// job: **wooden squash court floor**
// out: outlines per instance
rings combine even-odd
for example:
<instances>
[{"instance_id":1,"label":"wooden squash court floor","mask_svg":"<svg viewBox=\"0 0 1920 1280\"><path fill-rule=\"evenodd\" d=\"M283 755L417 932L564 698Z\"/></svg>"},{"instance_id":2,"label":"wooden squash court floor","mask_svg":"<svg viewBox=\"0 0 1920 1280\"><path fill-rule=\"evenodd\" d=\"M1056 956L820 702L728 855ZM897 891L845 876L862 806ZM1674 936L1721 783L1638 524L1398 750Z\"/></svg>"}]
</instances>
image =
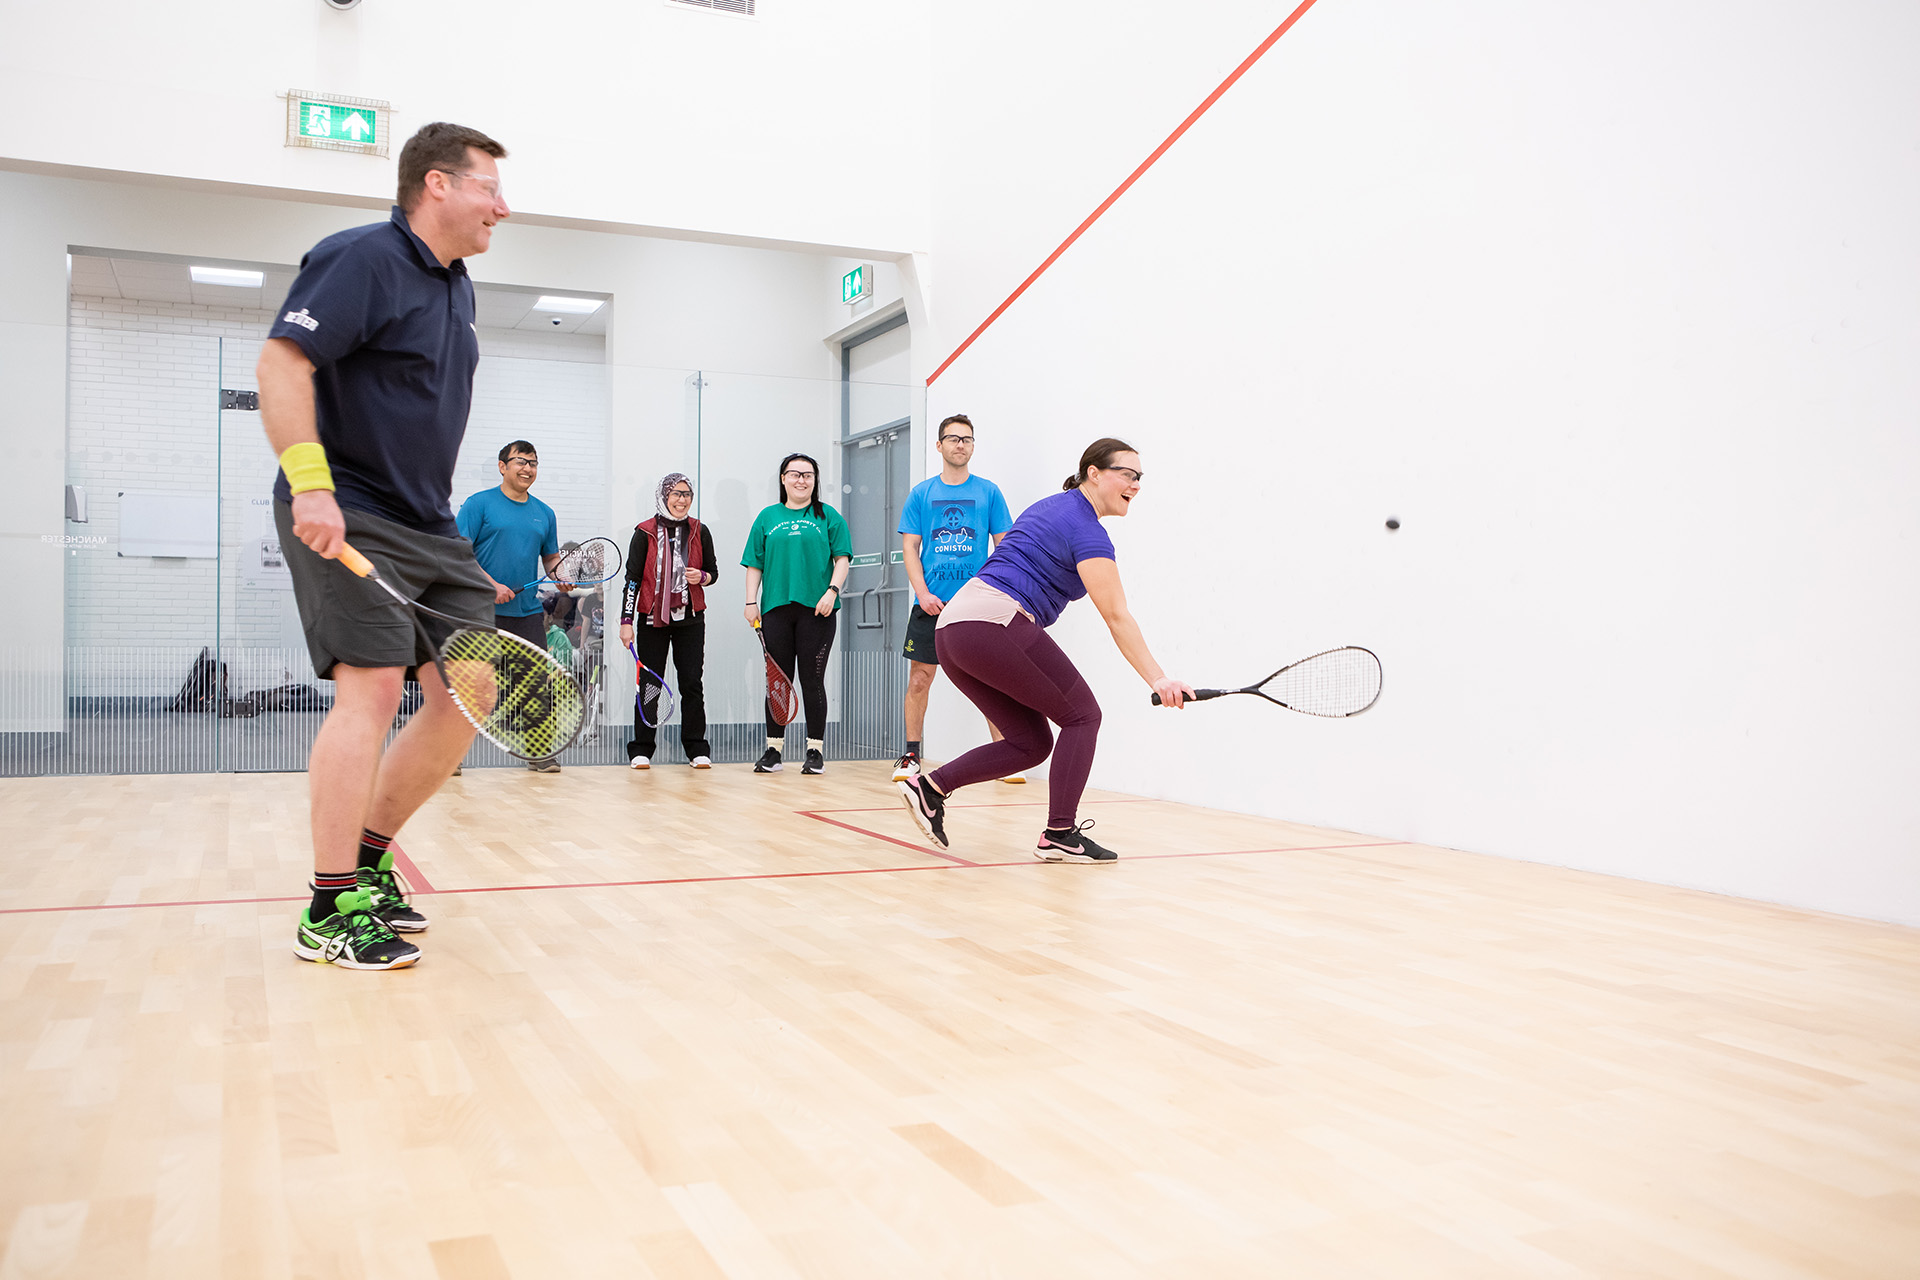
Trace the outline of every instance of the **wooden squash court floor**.
<instances>
[{"instance_id":1,"label":"wooden squash court floor","mask_svg":"<svg viewBox=\"0 0 1920 1280\"><path fill-rule=\"evenodd\" d=\"M288 947L309 866L303 774L0 780L0 1278L544 1277L785 1278L1755 1277L1920 1277L1920 931L1440 849L1096 792L1086 812L1124 860L1107 867L1038 864L1026 853L1044 815L1044 785L976 788L951 813L951 857L922 847L877 763L835 763L826 777L661 769L469 770L401 835L432 924L416 969L371 975L298 962Z\"/></svg>"}]
</instances>

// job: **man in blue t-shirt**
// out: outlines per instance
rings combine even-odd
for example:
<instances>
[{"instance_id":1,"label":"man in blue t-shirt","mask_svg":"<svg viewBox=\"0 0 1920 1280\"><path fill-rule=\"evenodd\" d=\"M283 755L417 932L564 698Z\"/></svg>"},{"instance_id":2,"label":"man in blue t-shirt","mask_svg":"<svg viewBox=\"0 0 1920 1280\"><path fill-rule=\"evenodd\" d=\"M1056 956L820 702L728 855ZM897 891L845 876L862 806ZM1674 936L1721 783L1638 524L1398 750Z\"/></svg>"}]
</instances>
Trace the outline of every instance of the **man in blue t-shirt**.
<instances>
[{"instance_id":1,"label":"man in blue t-shirt","mask_svg":"<svg viewBox=\"0 0 1920 1280\"><path fill-rule=\"evenodd\" d=\"M543 604L532 584L560 561L556 515L550 506L529 494L538 472L537 450L526 440L515 440L498 452L501 485L472 494L462 505L456 519L458 530L472 545L479 565L491 582L494 593L494 625L544 650L546 646ZM528 768L537 772L557 772L561 767L551 758L528 762Z\"/></svg>"},{"instance_id":2,"label":"man in blue t-shirt","mask_svg":"<svg viewBox=\"0 0 1920 1280\"><path fill-rule=\"evenodd\" d=\"M926 706L938 670L934 620L945 604L980 569L1013 521L998 485L970 473L975 431L967 415L955 414L940 422L936 441L943 462L941 473L916 485L905 503L898 531L903 537L904 562L916 601L909 614L903 651L911 666L903 707L907 742L905 751L896 763L894 781L899 781L919 771ZM1025 781L1016 774L1006 781ZM998 729L988 726L997 741Z\"/></svg>"}]
</instances>

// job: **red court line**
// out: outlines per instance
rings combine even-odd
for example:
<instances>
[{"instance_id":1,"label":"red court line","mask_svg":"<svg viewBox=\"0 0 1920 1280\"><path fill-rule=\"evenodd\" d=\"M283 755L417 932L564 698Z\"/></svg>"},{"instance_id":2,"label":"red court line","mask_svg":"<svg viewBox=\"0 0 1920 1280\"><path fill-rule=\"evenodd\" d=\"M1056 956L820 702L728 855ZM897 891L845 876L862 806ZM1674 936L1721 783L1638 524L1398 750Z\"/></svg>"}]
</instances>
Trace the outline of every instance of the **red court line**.
<instances>
[{"instance_id":1,"label":"red court line","mask_svg":"<svg viewBox=\"0 0 1920 1280\"><path fill-rule=\"evenodd\" d=\"M1181 137L1207 111L1278 41L1316 1L1302 0L1298 7L1124 180L946 359L927 378L928 387L993 323Z\"/></svg>"},{"instance_id":2,"label":"red court line","mask_svg":"<svg viewBox=\"0 0 1920 1280\"><path fill-rule=\"evenodd\" d=\"M407 882L415 891L431 893L436 891L430 882L415 864L397 845L392 845L391 850L394 856L394 862Z\"/></svg>"},{"instance_id":3,"label":"red court line","mask_svg":"<svg viewBox=\"0 0 1920 1280\"><path fill-rule=\"evenodd\" d=\"M914 843L825 817L818 811L794 811L800 815L909 849L917 853L930 854L961 865L978 865L967 860ZM886 809L868 810L835 810L826 812L878 812L891 811Z\"/></svg>"},{"instance_id":4,"label":"red court line","mask_svg":"<svg viewBox=\"0 0 1920 1280\"><path fill-rule=\"evenodd\" d=\"M577 890L828 877L906 872L1060 866L1031 858L998 862L925 863L900 866L622 880L617 881L489 886L430 890L432 896L560 890ZM23 908L0 908L0 915L100 911L208 905L217 906L256 905L309 900L305 896L96 904ZM1382 841L1333 845L1276 847L1259 849L1132 855L1120 860L1120 864L1151 860L1241 856L1268 853L1337 852L1350 849L1379 848L1411 845L1405 841ZM891 837L862 832L890 842Z\"/></svg>"}]
</instances>

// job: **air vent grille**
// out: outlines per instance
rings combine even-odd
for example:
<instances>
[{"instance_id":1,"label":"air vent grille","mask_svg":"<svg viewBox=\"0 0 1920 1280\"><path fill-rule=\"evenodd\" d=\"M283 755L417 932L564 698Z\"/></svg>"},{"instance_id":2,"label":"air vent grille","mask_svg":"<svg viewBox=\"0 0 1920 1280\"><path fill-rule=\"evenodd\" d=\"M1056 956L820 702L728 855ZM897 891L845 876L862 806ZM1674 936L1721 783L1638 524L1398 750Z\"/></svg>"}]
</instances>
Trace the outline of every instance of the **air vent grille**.
<instances>
[{"instance_id":1,"label":"air vent grille","mask_svg":"<svg viewBox=\"0 0 1920 1280\"><path fill-rule=\"evenodd\" d=\"M756 7L756 0L669 0L670 3L745 16L754 16Z\"/></svg>"}]
</instances>

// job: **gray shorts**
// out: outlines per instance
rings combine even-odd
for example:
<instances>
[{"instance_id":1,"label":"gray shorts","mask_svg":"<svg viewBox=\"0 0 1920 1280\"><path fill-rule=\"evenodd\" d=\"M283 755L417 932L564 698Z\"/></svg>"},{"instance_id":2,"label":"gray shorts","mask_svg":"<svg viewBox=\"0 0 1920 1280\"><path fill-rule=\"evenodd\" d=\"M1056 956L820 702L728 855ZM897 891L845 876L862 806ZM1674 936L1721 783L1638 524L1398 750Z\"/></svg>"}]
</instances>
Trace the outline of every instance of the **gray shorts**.
<instances>
[{"instance_id":1,"label":"gray shorts","mask_svg":"<svg viewBox=\"0 0 1920 1280\"><path fill-rule=\"evenodd\" d=\"M293 536L291 504L275 501L275 516L314 670L319 678L331 678L335 663L364 668L406 667L412 679L419 665L432 663L433 653L421 640L406 609L375 584L356 576L342 564L324 559ZM431 535L357 509L342 508L348 541L374 564L384 581L409 598L441 612L490 629L494 620L494 593L465 538ZM434 639L443 639L446 625L430 617L423 620Z\"/></svg>"}]
</instances>

